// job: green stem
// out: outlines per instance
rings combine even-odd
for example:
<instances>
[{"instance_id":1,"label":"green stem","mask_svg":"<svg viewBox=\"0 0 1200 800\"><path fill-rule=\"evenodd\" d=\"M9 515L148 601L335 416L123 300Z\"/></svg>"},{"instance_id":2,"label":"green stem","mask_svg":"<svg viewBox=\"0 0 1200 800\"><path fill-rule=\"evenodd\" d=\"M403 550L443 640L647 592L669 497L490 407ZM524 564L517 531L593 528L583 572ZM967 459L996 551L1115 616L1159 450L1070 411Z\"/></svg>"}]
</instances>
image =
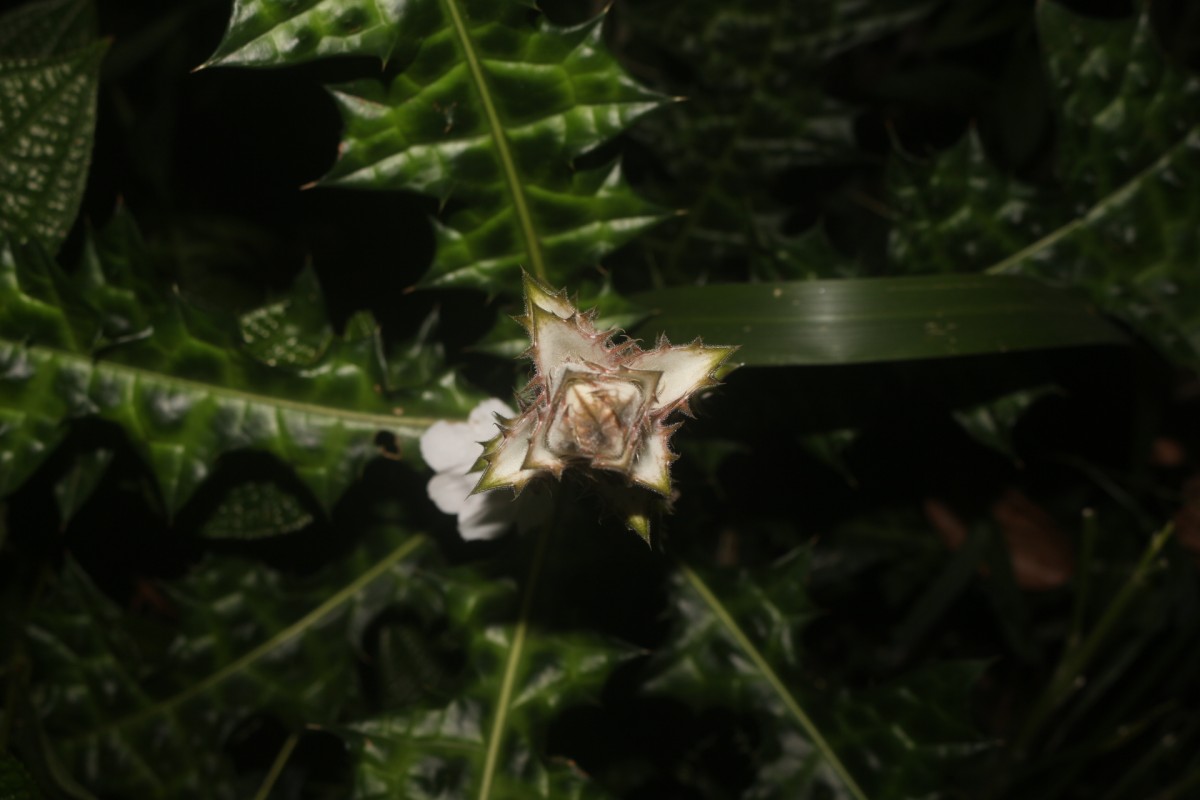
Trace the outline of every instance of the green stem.
<instances>
[{"instance_id":1,"label":"green stem","mask_svg":"<svg viewBox=\"0 0 1200 800\"><path fill-rule=\"evenodd\" d=\"M503 173L513 201L515 214L520 226L532 270L537 278L545 284L549 284L544 260L531 214L510 146L484 74L481 62L456 0L443 0L443 5L451 22L462 53L466 61L471 78L482 104Z\"/></svg>"},{"instance_id":2,"label":"green stem","mask_svg":"<svg viewBox=\"0 0 1200 800\"><path fill-rule=\"evenodd\" d=\"M1077 690L1077 681L1143 586L1150 569L1174 531L1173 523L1168 523L1152 537L1130 577L1112 601L1088 636L1076 647L1067 648L1050 682L1035 703L1014 745L1016 754L1024 754L1040 732L1048 717Z\"/></svg>"},{"instance_id":3,"label":"green stem","mask_svg":"<svg viewBox=\"0 0 1200 800\"><path fill-rule=\"evenodd\" d=\"M756 648L728 610L708 587L701 577L682 562L679 567L686 578L744 653L749 658L789 711L815 747L842 781L851 796L857 800L866 800L866 795L841 761L834 750L760 651Z\"/></svg>"},{"instance_id":4,"label":"green stem","mask_svg":"<svg viewBox=\"0 0 1200 800\"><path fill-rule=\"evenodd\" d=\"M267 800L271 791L276 783L299 740L300 736L299 732L293 732L284 743L264 780L254 797L254 800Z\"/></svg>"},{"instance_id":5,"label":"green stem","mask_svg":"<svg viewBox=\"0 0 1200 800\"><path fill-rule=\"evenodd\" d=\"M504 671L496 712L488 739L488 745L477 800L486 800L490 797L518 670L521 662L532 608L551 533L557 526L557 513L554 522L543 527L538 536L522 599L520 610Z\"/></svg>"}]
</instances>

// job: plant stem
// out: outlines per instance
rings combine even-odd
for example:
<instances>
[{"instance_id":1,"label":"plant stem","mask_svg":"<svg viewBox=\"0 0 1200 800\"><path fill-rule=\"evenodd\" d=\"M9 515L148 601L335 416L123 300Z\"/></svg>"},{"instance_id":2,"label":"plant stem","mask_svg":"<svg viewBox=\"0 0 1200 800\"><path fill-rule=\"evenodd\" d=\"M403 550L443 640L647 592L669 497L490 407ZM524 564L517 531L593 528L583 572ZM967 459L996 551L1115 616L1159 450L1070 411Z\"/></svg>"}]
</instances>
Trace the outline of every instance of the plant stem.
<instances>
[{"instance_id":1,"label":"plant stem","mask_svg":"<svg viewBox=\"0 0 1200 800\"><path fill-rule=\"evenodd\" d=\"M778 675L751 641L730 613L698 574L682 563L678 566L686 578L734 640L776 693L816 748L841 780L849 793L856 800L866 800L866 795L841 761L832 747Z\"/></svg>"},{"instance_id":2,"label":"plant stem","mask_svg":"<svg viewBox=\"0 0 1200 800\"><path fill-rule=\"evenodd\" d=\"M253 800L266 800L282 772L284 767L300 738L299 732L293 732L284 743L259 789L255 795Z\"/></svg>"},{"instance_id":3,"label":"plant stem","mask_svg":"<svg viewBox=\"0 0 1200 800\"><path fill-rule=\"evenodd\" d=\"M566 505L560 499L554 519L549 525L543 526L538 535L522 598L520 609L506 663L495 715L489 736L484 766L477 800L488 800L492 788L518 670L521 663L532 608L545 558L548 543L552 530L557 528L562 508Z\"/></svg>"},{"instance_id":4,"label":"plant stem","mask_svg":"<svg viewBox=\"0 0 1200 800\"><path fill-rule=\"evenodd\" d=\"M1034 705L1014 745L1016 754L1024 754L1040 732L1049 715L1059 707L1076 691L1078 679L1107 638L1143 585L1151 567L1175 528L1169 522L1152 537L1130 577L1109 605L1093 629L1077 647L1068 646L1050 682Z\"/></svg>"},{"instance_id":5,"label":"plant stem","mask_svg":"<svg viewBox=\"0 0 1200 800\"><path fill-rule=\"evenodd\" d=\"M443 7L451 23L456 38L467 65L470 77L482 104L500 165L513 202L514 212L520 227L531 269L540 281L548 283L545 261L538 236L515 159L511 151L504 124L499 115L467 22L467 18L459 6L460 0L442 0Z\"/></svg>"}]
</instances>

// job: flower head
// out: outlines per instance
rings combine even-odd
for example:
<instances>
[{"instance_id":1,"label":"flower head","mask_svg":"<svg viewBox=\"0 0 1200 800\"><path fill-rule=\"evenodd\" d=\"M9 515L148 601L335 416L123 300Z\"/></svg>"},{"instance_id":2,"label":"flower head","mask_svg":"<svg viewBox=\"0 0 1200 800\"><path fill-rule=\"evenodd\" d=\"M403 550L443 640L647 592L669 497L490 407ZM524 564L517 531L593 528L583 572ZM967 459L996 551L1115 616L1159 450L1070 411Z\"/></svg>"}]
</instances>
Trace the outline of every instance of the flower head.
<instances>
[{"instance_id":1,"label":"flower head","mask_svg":"<svg viewBox=\"0 0 1200 800\"><path fill-rule=\"evenodd\" d=\"M716 384L714 373L736 348L706 346L697 341L685 346L672 346L663 336L653 350L644 350L633 340L614 343L618 329L596 331L593 312L579 312L562 292L554 292L525 275L525 314L519 320L532 338L528 352L536 371L524 394L523 413L501 421L501 433L486 444L482 458L485 470L475 489L476 493L507 486L518 493L539 474L560 477L566 469L579 467L610 472L665 497L670 495L670 464L675 458L668 441L678 426L667 421L676 410L691 415L687 400L699 390Z\"/></svg>"}]
</instances>

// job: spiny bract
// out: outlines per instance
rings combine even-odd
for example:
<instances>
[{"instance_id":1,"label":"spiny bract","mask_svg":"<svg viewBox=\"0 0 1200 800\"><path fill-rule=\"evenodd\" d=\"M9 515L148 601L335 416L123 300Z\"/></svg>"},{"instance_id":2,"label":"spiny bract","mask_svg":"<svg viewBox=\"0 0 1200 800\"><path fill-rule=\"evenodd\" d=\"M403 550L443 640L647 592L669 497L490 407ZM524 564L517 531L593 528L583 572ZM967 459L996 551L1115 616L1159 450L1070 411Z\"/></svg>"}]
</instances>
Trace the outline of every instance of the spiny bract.
<instances>
[{"instance_id":1,"label":"spiny bract","mask_svg":"<svg viewBox=\"0 0 1200 800\"><path fill-rule=\"evenodd\" d=\"M525 314L518 319L528 332L532 343L527 353L535 365L535 375L524 393L523 412L514 418L500 420L501 433L485 445L481 461L484 471L475 492L508 487L518 493L534 478L545 473L559 478L567 467L593 468L621 474L627 481L667 497L671 493L670 464L676 458L669 446L670 435L680 426L666 422L676 409L690 416L687 400L699 390L717 384L713 374L737 348L704 345L698 340L686 346L673 346L662 336L653 350L645 351L633 340L613 343L619 329L595 330L595 311L579 312L562 291L554 292L525 274ZM644 514L627 514L631 526L645 537L648 529Z\"/></svg>"}]
</instances>

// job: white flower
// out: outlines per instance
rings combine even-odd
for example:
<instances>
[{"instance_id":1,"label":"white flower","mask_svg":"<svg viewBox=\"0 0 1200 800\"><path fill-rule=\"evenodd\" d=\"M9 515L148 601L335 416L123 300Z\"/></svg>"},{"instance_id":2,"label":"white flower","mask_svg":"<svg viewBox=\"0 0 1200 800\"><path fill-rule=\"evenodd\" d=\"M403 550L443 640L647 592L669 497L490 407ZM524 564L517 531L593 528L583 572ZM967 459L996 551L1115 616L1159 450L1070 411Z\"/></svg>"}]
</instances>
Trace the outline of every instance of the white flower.
<instances>
[{"instance_id":1,"label":"white flower","mask_svg":"<svg viewBox=\"0 0 1200 800\"><path fill-rule=\"evenodd\" d=\"M466 422L436 421L420 438L420 451L423 459L436 473L428 484L428 495L442 512L457 515L460 535L466 540L491 539L502 535L514 521L515 511L511 498L496 494L472 494L478 479L469 473L483 453L482 443L494 437L497 430L496 416L513 417L515 412L500 400L490 399L482 402L472 410Z\"/></svg>"},{"instance_id":2,"label":"white flower","mask_svg":"<svg viewBox=\"0 0 1200 800\"><path fill-rule=\"evenodd\" d=\"M483 456L486 466L475 492L508 486L518 493L535 477L546 474L559 478L567 467L599 469L623 476L628 484L642 487L666 498L671 494L670 465L675 458L668 440L679 426L666 421L677 410L689 415L688 400L697 391L716 384L714 373L736 348L703 346L698 340L686 346L673 346L662 337L655 348L645 352L636 341L612 342L619 330L596 331L593 312L579 312L562 292L554 292L525 275L526 313L520 320L530 335L535 374L524 394L523 412L502 421L500 434L487 443ZM616 500L630 527L648 539L649 523L641 501L627 503L630 493Z\"/></svg>"}]
</instances>

